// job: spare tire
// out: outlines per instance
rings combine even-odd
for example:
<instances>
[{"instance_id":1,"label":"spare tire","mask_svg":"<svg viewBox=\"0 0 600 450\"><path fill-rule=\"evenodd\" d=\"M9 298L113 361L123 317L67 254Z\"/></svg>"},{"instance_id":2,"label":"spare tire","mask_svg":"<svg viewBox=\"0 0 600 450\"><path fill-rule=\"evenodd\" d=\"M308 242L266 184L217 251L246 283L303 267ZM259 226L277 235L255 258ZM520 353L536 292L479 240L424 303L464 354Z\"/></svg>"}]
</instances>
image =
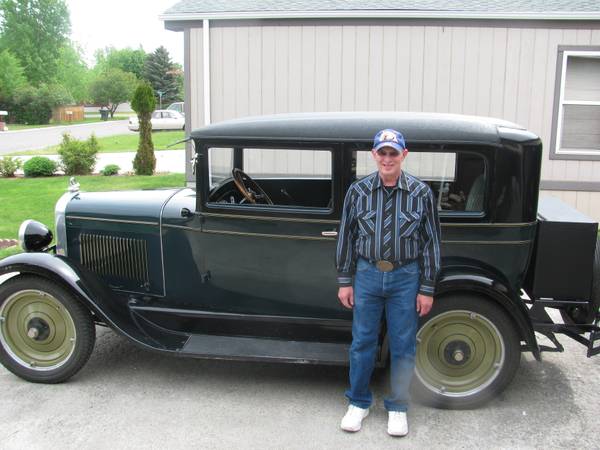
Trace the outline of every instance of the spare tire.
<instances>
[{"instance_id":1,"label":"spare tire","mask_svg":"<svg viewBox=\"0 0 600 450\"><path fill-rule=\"evenodd\" d=\"M565 324L588 324L594 321L600 309L600 234L597 239L594 253L592 283L590 299L590 307L586 308L578 306L574 306L559 310ZM582 328L575 331L581 334L585 332Z\"/></svg>"}]
</instances>

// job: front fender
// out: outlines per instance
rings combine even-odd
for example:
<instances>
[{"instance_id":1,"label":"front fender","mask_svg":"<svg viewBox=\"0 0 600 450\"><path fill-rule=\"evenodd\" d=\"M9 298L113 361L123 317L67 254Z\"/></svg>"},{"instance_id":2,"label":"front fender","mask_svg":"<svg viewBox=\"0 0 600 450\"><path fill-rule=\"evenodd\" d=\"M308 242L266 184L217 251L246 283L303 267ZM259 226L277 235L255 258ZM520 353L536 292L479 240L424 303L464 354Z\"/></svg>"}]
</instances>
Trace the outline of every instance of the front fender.
<instances>
[{"instance_id":1,"label":"front fender","mask_svg":"<svg viewBox=\"0 0 600 450\"><path fill-rule=\"evenodd\" d=\"M516 323L521 334L521 339L526 341L528 348L539 361L541 357L539 348L527 307L518 294L511 290L508 284L494 274L481 268L470 266L453 266L442 271L437 281L435 295L443 301L444 294L462 292L479 293L497 302L509 315Z\"/></svg>"},{"instance_id":2,"label":"front fender","mask_svg":"<svg viewBox=\"0 0 600 450\"><path fill-rule=\"evenodd\" d=\"M76 263L62 256L45 253L24 253L3 258L0 262L0 275L11 273L32 274L49 279L64 286L76 295L78 299L99 318L116 331L140 345L154 349L161 349L159 344L140 330L136 325L130 314L126 298L121 301L115 301L116 295L93 273Z\"/></svg>"}]
</instances>

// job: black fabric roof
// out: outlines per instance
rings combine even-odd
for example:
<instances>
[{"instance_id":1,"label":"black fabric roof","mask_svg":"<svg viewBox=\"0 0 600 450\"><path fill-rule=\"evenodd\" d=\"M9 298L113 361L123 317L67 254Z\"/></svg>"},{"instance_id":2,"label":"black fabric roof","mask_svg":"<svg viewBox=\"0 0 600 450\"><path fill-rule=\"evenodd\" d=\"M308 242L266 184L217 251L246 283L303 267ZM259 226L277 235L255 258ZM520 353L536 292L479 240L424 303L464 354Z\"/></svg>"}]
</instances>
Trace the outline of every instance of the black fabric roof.
<instances>
[{"instance_id":1,"label":"black fabric roof","mask_svg":"<svg viewBox=\"0 0 600 450\"><path fill-rule=\"evenodd\" d=\"M202 140L238 139L243 142L279 139L299 142L322 141L348 142L371 141L378 131L385 128L395 128L403 133L409 146L411 142L477 142L496 143L500 142L500 129L511 135L511 139L523 141L539 138L516 124L498 119L447 114L402 112L330 112L328 113L306 113L282 114L241 118L217 123L192 131L191 137Z\"/></svg>"}]
</instances>

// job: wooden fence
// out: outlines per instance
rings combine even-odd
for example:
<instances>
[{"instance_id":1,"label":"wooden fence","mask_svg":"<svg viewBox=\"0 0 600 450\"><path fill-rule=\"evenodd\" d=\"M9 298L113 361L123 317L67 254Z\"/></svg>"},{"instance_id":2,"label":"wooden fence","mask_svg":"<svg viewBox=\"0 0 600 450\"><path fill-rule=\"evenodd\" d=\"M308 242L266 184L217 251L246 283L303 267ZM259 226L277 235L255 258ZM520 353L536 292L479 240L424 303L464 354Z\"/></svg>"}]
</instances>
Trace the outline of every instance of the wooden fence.
<instances>
[{"instance_id":1,"label":"wooden fence","mask_svg":"<svg viewBox=\"0 0 600 450\"><path fill-rule=\"evenodd\" d=\"M57 122L67 122L80 121L84 120L84 106L74 105L72 106L62 106L54 108L52 112L52 121Z\"/></svg>"}]
</instances>

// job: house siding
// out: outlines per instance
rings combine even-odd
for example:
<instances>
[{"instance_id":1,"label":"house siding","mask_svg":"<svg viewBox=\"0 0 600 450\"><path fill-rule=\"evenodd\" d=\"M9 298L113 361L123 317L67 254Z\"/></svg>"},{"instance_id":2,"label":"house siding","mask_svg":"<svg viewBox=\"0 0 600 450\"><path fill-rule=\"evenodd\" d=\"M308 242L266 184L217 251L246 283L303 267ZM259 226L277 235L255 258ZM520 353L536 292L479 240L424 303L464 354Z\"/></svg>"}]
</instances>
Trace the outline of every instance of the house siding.
<instances>
[{"instance_id":1,"label":"house siding","mask_svg":"<svg viewBox=\"0 0 600 450\"><path fill-rule=\"evenodd\" d=\"M552 22L376 20L343 20L312 20L210 21L211 122L243 116L286 112L387 110L441 112L499 117L523 125L540 136L545 144L542 171L542 180L557 181L600 182L600 161L549 160L549 146L551 141L558 45L600 45L600 23ZM191 88L187 95L192 104L191 127L203 125L202 29L191 26L189 30L189 61ZM588 215L600 220L600 192L546 191L556 193Z\"/></svg>"}]
</instances>

